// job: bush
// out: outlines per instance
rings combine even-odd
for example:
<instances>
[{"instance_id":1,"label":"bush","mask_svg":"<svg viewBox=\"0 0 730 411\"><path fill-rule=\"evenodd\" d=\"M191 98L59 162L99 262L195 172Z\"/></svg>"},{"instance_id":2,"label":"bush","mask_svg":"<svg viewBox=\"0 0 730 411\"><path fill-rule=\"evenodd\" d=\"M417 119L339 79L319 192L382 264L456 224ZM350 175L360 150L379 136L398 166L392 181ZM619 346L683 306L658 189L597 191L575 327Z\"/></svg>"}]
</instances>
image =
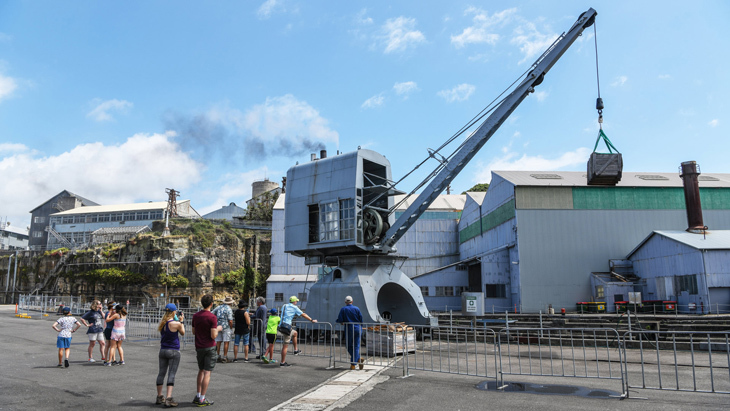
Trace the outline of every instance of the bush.
<instances>
[{"instance_id":1,"label":"bush","mask_svg":"<svg viewBox=\"0 0 730 411\"><path fill-rule=\"evenodd\" d=\"M181 275L172 275L160 274L158 277L158 282L162 285L166 285L172 287L187 288L189 285L189 280L185 277Z\"/></svg>"},{"instance_id":2,"label":"bush","mask_svg":"<svg viewBox=\"0 0 730 411\"><path fill-rule=\"evenodd\" d=\"M65 273L64 277L69 278L73 277L85 280L90 283L102 283L112 285L125 285L140 284L146 281L145 275L116 268L103 268L78 273L70 272Z\"/></svg>"}]
</instances>

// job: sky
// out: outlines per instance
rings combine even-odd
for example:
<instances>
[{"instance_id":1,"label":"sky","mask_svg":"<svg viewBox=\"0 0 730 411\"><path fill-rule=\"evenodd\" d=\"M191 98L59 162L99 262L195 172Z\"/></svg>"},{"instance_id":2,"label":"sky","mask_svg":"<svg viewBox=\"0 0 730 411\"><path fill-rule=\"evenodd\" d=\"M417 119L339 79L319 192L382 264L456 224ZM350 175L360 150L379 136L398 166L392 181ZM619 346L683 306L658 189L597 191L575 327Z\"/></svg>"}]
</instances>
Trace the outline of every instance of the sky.
<instances>
[{"instance_id":1,"label":"sky","mask_svg":"<svg viewBox=\"0 0 730 411\"><path fill-rule=\"evenodd\" d=\"M589 27L451 185L452 193L460 193L478 183L489 183L492 170L583 171L599 132L595 102L599 89L605 104L603 130L623 156L624 172L675 172L683 161L696 160L704 173L729 173L727 132L729 121L730 1L399 1L389 2L276 0L240 1L0 1L0 218L19 228L30 224L30 211L64 189L104 205L166 200L165 188L174 188L203 215L233 202L243 206L251 194L251 182L267 178L278 183L289 168L325 148L330 155L365 148L384 154L391 162L394 178L399 180L462 127L530 67L537 57L589 7L597 9L596 32ZM432 159L397 188L409 192L437 164ZM598 78L596 68L596 39L598 46Z\"/></svg>"}]
</instances>

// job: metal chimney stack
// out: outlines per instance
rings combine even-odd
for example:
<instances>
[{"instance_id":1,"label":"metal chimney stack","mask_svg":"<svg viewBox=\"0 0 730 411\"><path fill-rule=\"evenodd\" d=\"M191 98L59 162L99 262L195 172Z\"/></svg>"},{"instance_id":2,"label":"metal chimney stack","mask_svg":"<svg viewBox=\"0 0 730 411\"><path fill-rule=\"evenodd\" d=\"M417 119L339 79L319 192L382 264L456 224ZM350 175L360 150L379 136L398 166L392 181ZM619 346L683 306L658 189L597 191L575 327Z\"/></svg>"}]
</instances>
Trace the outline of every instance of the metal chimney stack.
<instances>
[{"instance_id":1,"label":"metal chimney stack","mask_svg":"<svg viewBox=\"0 0 730 411\"><path fill-rule=\"evenodd\" d=\"M694 161L690 161L681 163L680 172L680 176L683 180L684 192L688 225L687 231L693 232L707 230L706 225L704 227L701 204L698 177L700 173L699 165Z\"/></svg>"},{"instance_id":2,"label":"metal chimney stack","mask_svg":"<svg viewBox=\"0 0 730 411\"><path fill-rule=\"evenodd\" d=\"M321 150L320 153L320 159L324 159L327 158L327 151L325 150Z\"/></svg>"}]
</instances>

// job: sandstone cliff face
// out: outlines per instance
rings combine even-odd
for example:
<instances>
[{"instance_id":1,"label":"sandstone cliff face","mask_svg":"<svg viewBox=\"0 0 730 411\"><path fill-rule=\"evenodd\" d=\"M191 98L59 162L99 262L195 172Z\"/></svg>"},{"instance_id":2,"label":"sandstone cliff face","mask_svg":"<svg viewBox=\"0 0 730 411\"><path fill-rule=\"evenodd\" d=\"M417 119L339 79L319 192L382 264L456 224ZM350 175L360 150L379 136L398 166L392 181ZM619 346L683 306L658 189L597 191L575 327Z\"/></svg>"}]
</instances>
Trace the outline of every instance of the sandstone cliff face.
<instances>
[{"instance_id":1,"label":"sandstone cliff face","mask_svg":"<svg viewBox=\"0 0 730 411\"><path fill-rule=\"evenodd\" d=\"M106 244L95 248L71 251L61 250L34 255L30 252L24 252L19 260L18 288L27 293L43 286L39 293L58 295L86 295L90 298L111 298L124 301L146 303L162 294L188 297L193 304L205 293L213 293L220 296L231 295L235 298L244 297L230 287L212 285L215 277L249 266L266 278L270 272L270 233L238 230L208 222L195 222L184 225L177 221L171 226L173 235L162 238L161 232L146 233L121 244ZM143 274L143 279L135 284L111 283L98 279L90 280L88 274L92 270L106 269L117 268L125 272ZM160 283L160 278L168 275L184 277L188 283L187 287L166 286ZM0 259L0 282L5 280L8 257ZM196 229L195 224L202 226L204 230ZM9 276L12 283L13 269Z\"/></svg>"}]
</instances>

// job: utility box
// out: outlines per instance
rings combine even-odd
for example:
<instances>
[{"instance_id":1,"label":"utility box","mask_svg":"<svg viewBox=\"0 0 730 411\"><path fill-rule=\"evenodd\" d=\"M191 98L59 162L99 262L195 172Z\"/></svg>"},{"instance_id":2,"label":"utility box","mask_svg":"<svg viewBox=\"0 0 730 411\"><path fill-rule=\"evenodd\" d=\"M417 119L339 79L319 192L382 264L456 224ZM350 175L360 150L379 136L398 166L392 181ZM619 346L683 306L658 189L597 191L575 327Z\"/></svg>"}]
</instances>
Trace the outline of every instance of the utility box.
<instances>
[{"instance_id":1,"label":"utility box","mask_svg":"<svg viewBox=\"0 0 730 411\"><path fill-rule=\"evenodd\" d=\"M608 154L593 152L590 157L587 164L587 185L594 185L614 186L621 180L623 167L622 156L620 153L612 153Z\"/></svg>"},{"instance_id":2,"label":"utility box","mask_svg":"<svg viewBox=\"0 0 730 411\"><path fill-rule=\"evenodd\" d=\"M484 294L480 292L462 292L462 315L467 316L484 316Z\"/></svg>"}]
</instances>

